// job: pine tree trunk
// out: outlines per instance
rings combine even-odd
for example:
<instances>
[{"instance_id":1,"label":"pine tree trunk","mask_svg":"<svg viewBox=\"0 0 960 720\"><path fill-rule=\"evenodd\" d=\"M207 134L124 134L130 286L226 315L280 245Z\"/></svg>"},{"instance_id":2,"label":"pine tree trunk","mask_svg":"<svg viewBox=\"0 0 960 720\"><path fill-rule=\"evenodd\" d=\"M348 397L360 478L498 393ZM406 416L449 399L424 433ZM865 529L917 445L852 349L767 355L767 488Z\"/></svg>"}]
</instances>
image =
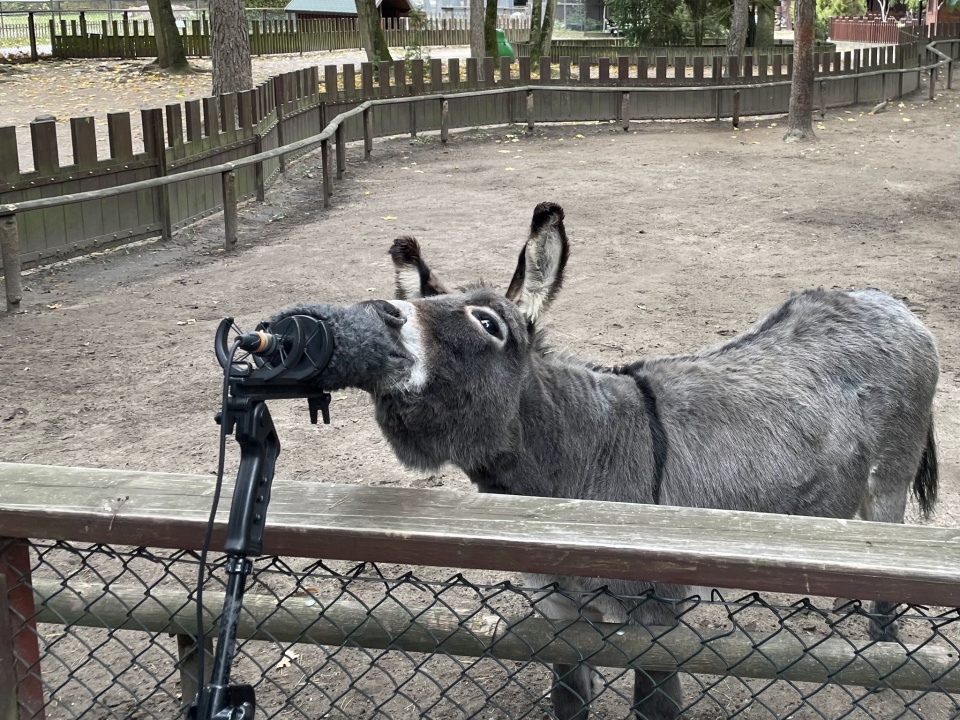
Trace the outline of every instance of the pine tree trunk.
<instances>
[{"instance_id":1,"label":"pine tree trunk","mask_svg":"<svg viewBox=\"0 0 960 720\"><path fill-rule=\"evenodd\" d=\"M812 123L813 111L814 67L813 60L814 38L814 0L795 0L794 34L794 64L788 120L788 130L783 140L789 142L815 140Z\"/></svg>"},{"instance_id":2,"label":"pine tree trunk","mask_svg":"<svg viewBox=\"0 0 960 720\"><path fill-rule=\"evenodd\" d=\"M381 16L374 0L355 0L361 36L368 61L372 63L383 61L391 62L392 60L382 27Z\"/></svg>"},{"instance_id":3,"label":"pine tree trunk","mask_svg":"<svg viewBox=\"0 0 960 720\"><path fill-rule=\"evenodd\" d=\"M539 61L539 47L541 30L542 12L542 4L543 0L533 0L530 24L530 36L529 40L531 63L535 66Z\"/></svg>"},{"instance_id":4,"label":"pine tree trunk","mask_svg":"<svg viewBox=\"0 0 960 720\"><path fill-rule=\"evenodd\" d=\"M171 0L147 0L154 29L158 52L158 67L175 71L187 71L189 67L183 46L182 40L171 5Z\"/></svg>"},{"instance_id":5,"label":"pine tree trunk","mask_svg":"<svg viewBox=\"0 0 960 720\"><path fill-rule=\"evenodd\" d=\"M470 47L471 57L476 58L482 61L486 49L485 44L485 5L484 0L470 0L469 30L470 36ZM482 71L482 62L481 63L481 73Z\"/></svg>"},{"instance_id":6,"label":"pine tree trunk","mask_svg":"<svg viewBox=\"0 0 960 720\"><path fill-rule=\"evenodd\" d=\"M749 0L734 0L730 30L728 36L726 48L726 52L728 56L734 56L742 60L748 31Z\"/></svg>"},{"instance_id":7,"label":"pine tree trunk","mask_svg":"<svg viewBox=\"0 0 960 720\"><path fill-rule=\"evenodd\" d=\"M252 89L252 69L249 46L248 24L245 9L242 0L210 0L211 26L210 31L213 90L213 95L218 95Z\"/></svg>"},{"instance_id":8,"label":"pine tree trunk","mask_svg":"<svg viewBox=\"0 0 960 720\"><path fill-rule=\"evenodd\" d=\"M497 59L499 55L496 33L497 25L497 14L498 4L497 0L486 0L484 28L485 56Z\"/></svg>"}]
</instances>

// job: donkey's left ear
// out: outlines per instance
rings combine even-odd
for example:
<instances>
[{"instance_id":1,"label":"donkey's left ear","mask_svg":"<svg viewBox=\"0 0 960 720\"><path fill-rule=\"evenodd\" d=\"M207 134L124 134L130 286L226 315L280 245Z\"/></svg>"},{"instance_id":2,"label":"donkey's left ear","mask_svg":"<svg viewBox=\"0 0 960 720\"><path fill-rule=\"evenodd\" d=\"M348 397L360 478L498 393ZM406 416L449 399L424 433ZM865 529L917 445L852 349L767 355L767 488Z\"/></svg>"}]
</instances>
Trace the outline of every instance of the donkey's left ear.
<instances>
[{"instance_id":1,"label":"donkey's left ear","mask_svg":"<svg viewBox=\"0 0 960 720\"><path fill-rule=\"evenodd\" d=\"M569 256L569 245L563 222L564 216L563 209L555 203L545 202L538 204L534 211L529 238L520 254L517 267L506 294L507 298L515 302L531 324L536 323L555 296L562 284L564 270Z\"/></svg>"}]
</instances>

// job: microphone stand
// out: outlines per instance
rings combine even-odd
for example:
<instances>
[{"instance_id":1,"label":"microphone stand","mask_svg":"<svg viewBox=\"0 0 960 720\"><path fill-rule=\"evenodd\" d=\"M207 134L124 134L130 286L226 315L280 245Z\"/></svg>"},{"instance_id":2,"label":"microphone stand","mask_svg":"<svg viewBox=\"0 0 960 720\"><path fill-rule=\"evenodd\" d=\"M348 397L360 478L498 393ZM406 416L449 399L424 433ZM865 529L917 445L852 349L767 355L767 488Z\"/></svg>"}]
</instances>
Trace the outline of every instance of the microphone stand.
<instances>
[{"instance_id":1,"label":"microphone stand","mask_svg":"<svg viewBox=\"0 0 960 720\"><path fill-rule=\"evenodd\" d=\"M242 451L228 522L225 546L228 580L211 680L201 690L188 712L189 720L252 720L255 710L255 694L252 686L247 684L230 685L230 671L234 655L239 618L246 582L252 571L252 559L262 554L263 534L276 462L281 448L276 430L266 403L269 399L307 398L311 424L316 424L321 414L324 424L328 424L331 395L304 381L285 382L264 381L257 377L259 368L244 374L234 375L231 367L226 419L220 411L216 416L217 423L227 422L226 433L234 434ZM224 324L233 320L222 321L218 337L218 355L226 332ZM321 322L321 331L332 353L332 336ZM330 358L328 352L320 370Z\"/></svg>"}]
</instances>

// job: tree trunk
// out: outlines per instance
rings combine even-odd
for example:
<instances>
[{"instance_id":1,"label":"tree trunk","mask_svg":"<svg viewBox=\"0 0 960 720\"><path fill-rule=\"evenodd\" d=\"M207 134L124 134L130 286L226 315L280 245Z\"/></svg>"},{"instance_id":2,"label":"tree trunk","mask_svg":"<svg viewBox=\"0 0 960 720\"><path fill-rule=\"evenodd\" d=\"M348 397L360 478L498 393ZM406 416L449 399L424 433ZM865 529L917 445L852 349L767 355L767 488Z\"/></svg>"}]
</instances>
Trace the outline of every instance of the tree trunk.
<instances>
[{"instance_id":1,"label":"tree trunk","mask_svg":"<svg viewBox=\"0 0 960 720\"><path fill-rule=\"evenodd\" d=\"M176 72L190 70L188 64L179 30L176 25L176 20L172 9L171 0L148 0L148 5L154 30L158 51L158 67Z\"/></svg>"},{"instance_id":2,"label":"tree trunk","mask_svg":"<svg viewBox=\"0 0 960 720\"><path fill-rule=\"evenodd\" d=\"M813 60L814 38L814 0L795 0L794 34L794 64L788 120L788 129L784 138L786 142L806 141L815 139L812 123L813 111L814 68Z\"/></svg>"},{"instance_id":3,"label":"tree trunk","mask_svg":"<svg viewBox=\"0 0 960 720\"><path fill-rule=\"evenodd\" d=\"M547 3L539 36L539 46L538 57L550 57L550 52L557 4L557 0L547 0Z\"/></svg>"},{"instance_id":4,"label":"tree trunk","mask_svg":"<svg viewBox=\"0 0 960 720\"><path fill-rule=\"evenodd\" d=\"M249 46L248 24L245 9L242 0L210 0L211 25L210 32L213 95L237 92L253 88L252 70Z\"/></svg>"},{"instance_id":5,"label":"tree trunk","mask_svg":"<svg viewBox=\"0 0 960 720\"><path fill-rule=\"evenodd\" d=\"M380 12L374 0L355 0L361 36L368 62L374 63L382 61L393 61L383 31Z\"/></svg>"},{"instance_id":6,"label":"tree trunk","mask_svg":"<svg viewBox=\"0 0 960 720\"><path fill-rule=\"evenodd\" d=\"M757 38L756 46L762 48L774 47L775 15L775 11L773 7L765 4L760 4L758 8Z\"/></svg>"},{"instance_id":7,"label":"tree trunk","mask_svg":"<svg viewBox=\"0 0 960 720\"><path fill-rule=\"evenodd\" d=\"M470 49L471 57L476 58L480 61L480 71L482 74L482 58L484 57L486 49L485 42L485 5L484 0L469 0L470 4L469 28L470 38Z\"/></svg>"},{"instance_id":8,"label":"tree trunk","mask_svg":"<svg viewBox=\"0 0 960 720\"><path fill-rule=\"evenodd\" d=\"M728 56L734 56L742 61L748 30L749 0L734 0L731 24L728 36L726 48L726 52Z\"/></svg>"},{"instance_id":9,"label":"tree trunk","mask_svg":"<svg viewBox=\"0 0 960 720\"><path fill-rule=\"evenodd\" d=\"M530 23L530 36L529 41L531 60L531 64L536 65L539 61L539 47L541 30L542 12L542 4L543 0L533 0Z\"/></svg>"},{"instance_id":10,"label":"tree trunk","mask_svg":"<svg viewBox=\"0 0 960 720\"><path fill-rule=\"evenodd\" d=\"M499 55L496 33L497 25L497 14L498 4L497 0L486 0L484 27L485 56L497 59Z\"/></svg>"}]
</instances>

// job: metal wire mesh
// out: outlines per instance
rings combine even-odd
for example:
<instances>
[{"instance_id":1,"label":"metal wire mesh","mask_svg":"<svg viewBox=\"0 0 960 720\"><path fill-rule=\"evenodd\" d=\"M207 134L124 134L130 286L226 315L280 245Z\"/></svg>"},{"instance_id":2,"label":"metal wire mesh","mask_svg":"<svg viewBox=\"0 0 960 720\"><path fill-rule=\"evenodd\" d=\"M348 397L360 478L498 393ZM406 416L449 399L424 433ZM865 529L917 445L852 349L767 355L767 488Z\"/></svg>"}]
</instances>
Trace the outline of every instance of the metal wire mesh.
<instances>
[{"instance_id":1,"label":"metal wire mesh","mask_svg":"<svg viewBox=\"0 0 960 720\"><path fill-rule=\"evenodd\" d=\"M658 670L672 664L680 668L682 683L681 717L701 720L723 718L869 719L918 718L936 720L960 717L960 676L960 625L957 609L900 606L898 642L872 643L868 638L868 606L857 601L718 591L680 603L650 594L630 597L603 590L579 594L553 586L534 590L445 570L265 557L257 560L245 601L233 679L256 687L259 718L553 718L553 663L597 665L590 710L597 719L633 718L635 668ZM46 718L171 718L181 716L195 686L192 592L197 568L197 553L34 541L30 546L31 570L8 582L10 596L30 583L37 604L33 616L13 615L39 637L43 696ZM676 626L647 628L601 622L600 610L633 617L654 606L677 618ZM205 597L213 622L225 576L221 561L213 561ZM562 621L548 607L570 609Z\"/></svg>"}]
</instances>

